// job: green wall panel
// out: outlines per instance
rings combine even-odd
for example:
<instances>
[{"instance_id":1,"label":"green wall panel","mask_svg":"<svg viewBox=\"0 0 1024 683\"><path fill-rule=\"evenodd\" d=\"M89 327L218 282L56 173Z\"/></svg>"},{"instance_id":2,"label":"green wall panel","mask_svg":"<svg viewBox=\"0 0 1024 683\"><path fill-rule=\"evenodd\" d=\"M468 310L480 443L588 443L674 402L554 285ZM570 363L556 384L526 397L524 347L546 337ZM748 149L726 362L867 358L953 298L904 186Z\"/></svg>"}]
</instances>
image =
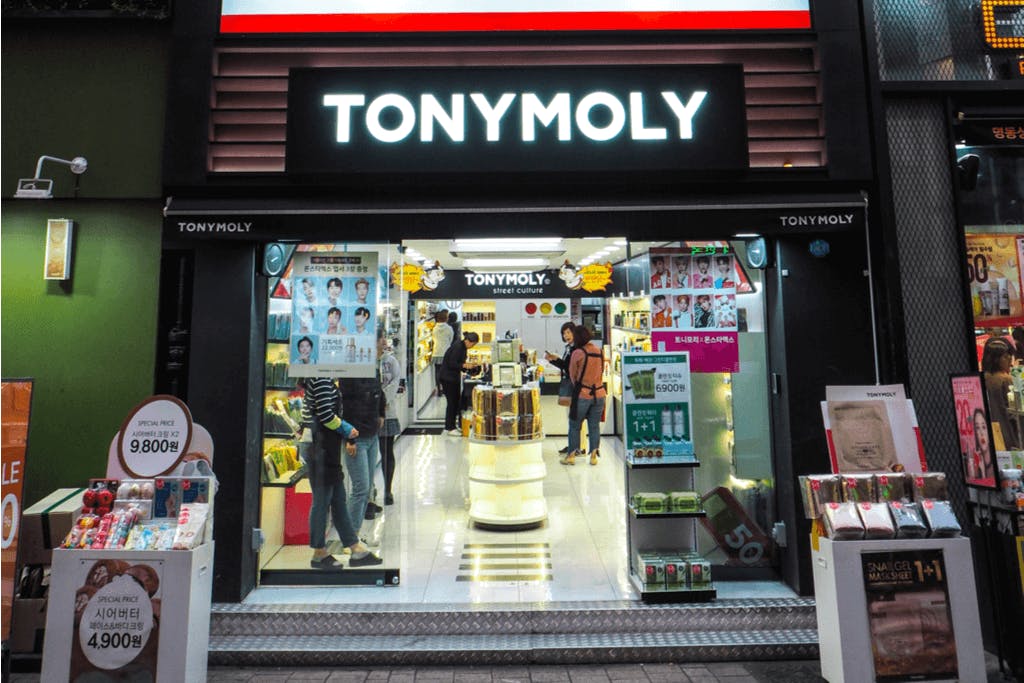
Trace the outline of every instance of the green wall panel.
<instances>
[{"instance_id":1,"label":"green wall panel","mask_svg":"<svg viewBox=\"0 0 1024 683\"><path fill-rule=\"evenodd\" d=\"M2 99L2 167L0 195L11 198L17 187L17 179L33 177L38 157L45 155L68 159L78 155L87 157L90 167L80 178L79 198L155 198L161 195L161 165L169 54L169 23L137 21L33 21L5 20L2 33L2 76L5 95ZM74 179L67 166L45 161L41 177L54 179L54 197L73 197Z\"/></svg>"},{"instance_id":2,"label":"green wall panel","mask_svg":"<svg viewBox=\"0 0 1024 683\"><path fill-rule=\"evenodd\" d=\"M0 363L4 377L31 377L35 380L25 482L25 500L30 504L57 487L82 485L89 477L104 476L109 443L130 408L153 391L161 236L161 204L156 201L76 201L4 200L2 240L2 286ZM73 270L69 288L43 278L46 218L67 218L76 221Z\"/></svg>"}]
</instances>

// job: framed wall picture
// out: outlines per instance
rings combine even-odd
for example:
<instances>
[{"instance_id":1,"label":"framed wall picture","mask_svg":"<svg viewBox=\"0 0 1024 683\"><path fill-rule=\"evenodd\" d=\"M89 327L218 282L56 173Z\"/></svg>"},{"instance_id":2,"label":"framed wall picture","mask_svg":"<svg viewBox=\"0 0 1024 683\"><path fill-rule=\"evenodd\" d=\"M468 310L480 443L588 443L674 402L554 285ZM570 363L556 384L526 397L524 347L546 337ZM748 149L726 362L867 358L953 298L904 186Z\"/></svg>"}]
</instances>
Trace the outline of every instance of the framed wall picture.
<instances>
[{"instance_id":1,"label":"framed wall picture","mask_svg":"<svg viewBox=\"0 0 1024 683\"><path fill-rule=\"evenodd\" d=\"M68 219L48 219L47 226L44 271L44 279L51 280L68 280L71 276L73 235L74 222Z\"/></svg>"},{"instance_id":2,"label":"framed wall picture","mask_svg":"<svg viewBox=\"0 0 1024 683\"><path fill-rule=\"evenodd\" d=\"M958 436L966 485L993 489L998 487L996 458L983 375L979 373L971 373L950 376Z\"/></svg>"}]
</instances>

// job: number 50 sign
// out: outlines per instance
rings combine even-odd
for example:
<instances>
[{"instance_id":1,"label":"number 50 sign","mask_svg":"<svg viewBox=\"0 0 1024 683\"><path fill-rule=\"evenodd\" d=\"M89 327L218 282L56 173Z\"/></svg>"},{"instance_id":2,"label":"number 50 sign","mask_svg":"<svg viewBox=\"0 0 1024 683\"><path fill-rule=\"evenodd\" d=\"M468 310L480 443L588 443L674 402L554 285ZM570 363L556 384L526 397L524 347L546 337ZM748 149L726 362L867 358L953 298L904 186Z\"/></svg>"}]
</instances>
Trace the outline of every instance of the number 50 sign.
<instances>
[{"instance_id":1,"label":"number 50 sign","mask_svg":"<svg viewBox=\"0 0 1024 683\"><path fill-rule=\"evenodd\" d=\"M117 452L120 463L126 473L138 478L151 478L168 474L176 467L186 453L192 437L193 423L189 408L176 397L168 395L157 395L147 399L134 408L125 420L117 437Z\"/></svg>"}]
</instances>

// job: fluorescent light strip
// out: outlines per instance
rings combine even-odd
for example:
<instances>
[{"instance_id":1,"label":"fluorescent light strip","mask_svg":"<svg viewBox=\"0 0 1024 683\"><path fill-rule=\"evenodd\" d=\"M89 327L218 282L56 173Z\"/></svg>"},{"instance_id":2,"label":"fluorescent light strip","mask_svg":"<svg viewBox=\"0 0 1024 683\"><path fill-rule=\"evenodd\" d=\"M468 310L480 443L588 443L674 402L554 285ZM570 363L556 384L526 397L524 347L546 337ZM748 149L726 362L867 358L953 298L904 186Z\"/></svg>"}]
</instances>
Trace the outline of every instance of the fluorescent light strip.
<instances>
[{"instance_id":1,"label":"fluorescent light strip","mask_svg":"<svg viewBox=\"0 0 1024 683\"><path fill-rule=\"evenodd\" d=\"M546 259L538 258L470 258L463 260L463 266L468 268L481 267L479 268L494 267L538 267L546 265L548 263Z\"/></svg>"}]
</instances>

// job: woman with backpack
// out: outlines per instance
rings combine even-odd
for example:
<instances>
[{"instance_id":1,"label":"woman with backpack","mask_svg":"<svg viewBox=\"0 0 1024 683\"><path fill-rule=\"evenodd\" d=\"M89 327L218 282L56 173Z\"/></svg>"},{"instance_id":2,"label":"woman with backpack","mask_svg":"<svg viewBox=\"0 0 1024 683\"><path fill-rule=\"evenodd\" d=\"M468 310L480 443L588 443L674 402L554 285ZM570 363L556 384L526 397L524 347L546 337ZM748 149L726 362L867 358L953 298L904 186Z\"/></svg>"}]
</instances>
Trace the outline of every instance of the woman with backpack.
<instances>
[{"instance_id":1,"label":"woman with backpack","mask_svg":"<svg viewBox=\"0 0 1024 683\"><path fill-rule=\"evenodd\" d=\"M593 342L592 333L585 327L581 325L574 328L575 349L570 357L568 374L573 387L572 401L569 410L569 452L559 461L563 464L574 465L576 456L580 454L580 430L584 420L588 426L589 458L591 465L597 465L599 456L600 424L604 410L607 392L602 380L603 370L603 358L600 350Z\"/></svg>"},{"instance_id":2,"label":"woman with backpack","mask_svg":"<svg viewBox=\"0 0 1024 683\"><path fill-rule=\"evenodd\" d=\"M545 359L560 371L560 379L558 393L558 405L566 407L570 406L573 387L568 375L569 365L572 353L575 348L574 334L576 325L570 321L563 324L560 329L561 337L565 344L563 354L561 358L550 352L545 353ZM559 450L559 455L570 453L570 446Z\"/></svg>"}]
</instances>

